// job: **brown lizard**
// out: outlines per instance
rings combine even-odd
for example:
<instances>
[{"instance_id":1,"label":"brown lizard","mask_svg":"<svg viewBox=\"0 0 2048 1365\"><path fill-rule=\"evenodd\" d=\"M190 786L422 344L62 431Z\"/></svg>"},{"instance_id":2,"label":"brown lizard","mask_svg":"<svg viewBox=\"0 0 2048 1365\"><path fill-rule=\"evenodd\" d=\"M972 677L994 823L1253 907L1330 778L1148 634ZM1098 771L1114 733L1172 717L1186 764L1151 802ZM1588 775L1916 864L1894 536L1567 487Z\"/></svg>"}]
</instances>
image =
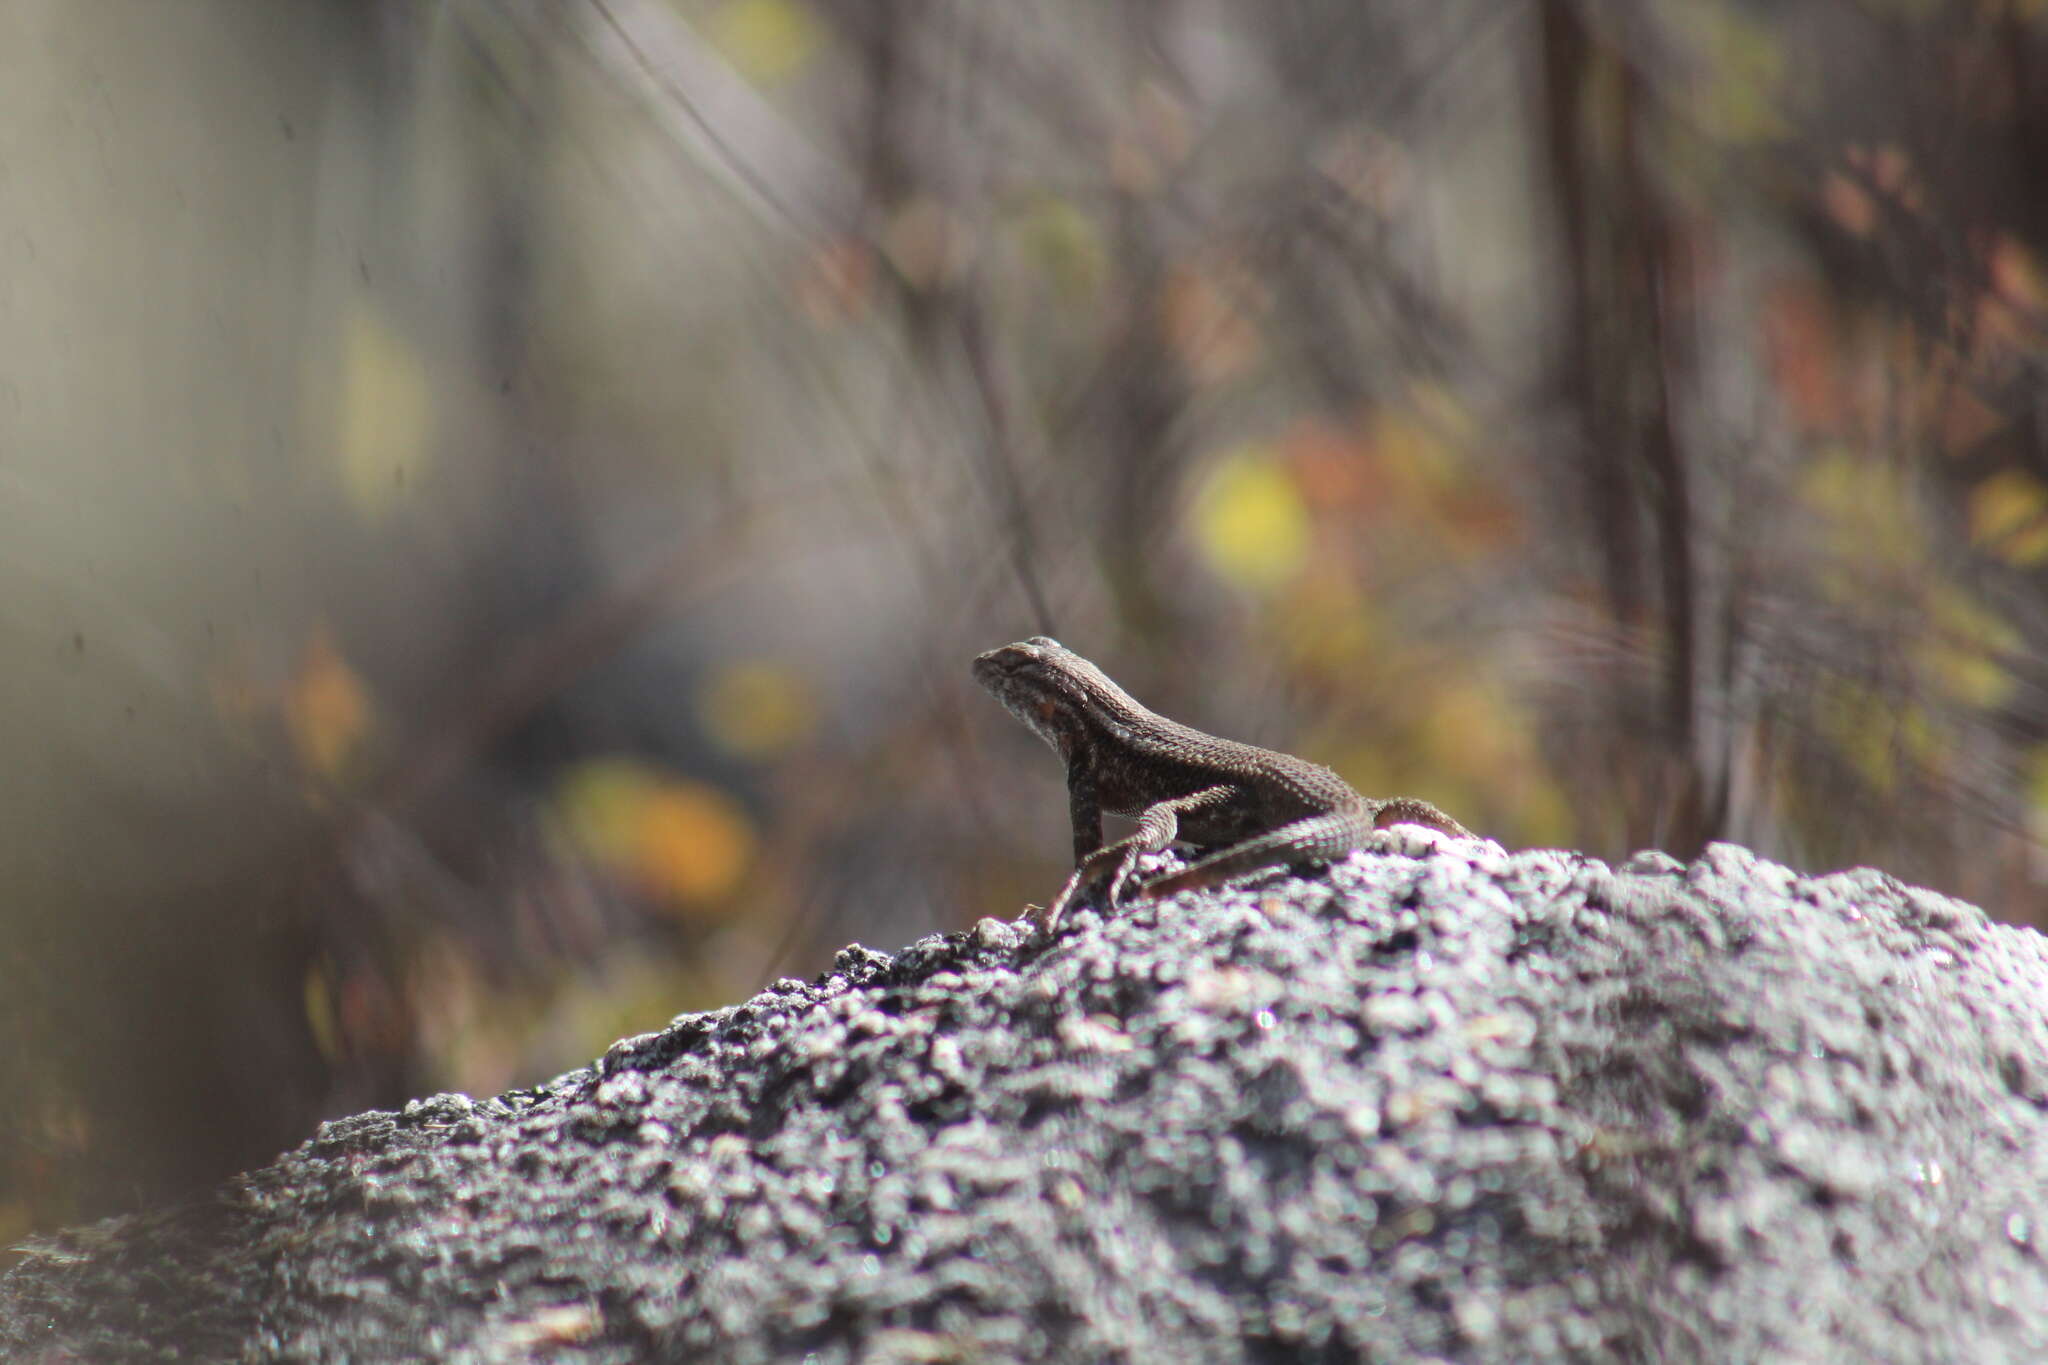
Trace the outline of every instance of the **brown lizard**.
<instances>
[{"instance_id":1,"label":"brown lizard","mask_svg":"<svg viewBox=\"0 0 2048 1365\"><path fill-rule=\"evenodd\" d=\"M1139 897L1151 899L1187 889L1225 884L1295 864L1328 863L1363 845L1370 831L1401 823L1420 824L1457 837L1473 837L1469 830L1428 802L1410 798L1374 800L1361 796L1328 768L1283 753L1215 737L1160 716L1134 700L1092 663L1048 637L1036 637L980 654L973 663L974 676L1018 719L1054 749L1066 764L1076 870L1038 919L1049 933L1074 900L1101 884L1109 906L1118 905L1141 857L1182 841L1208 852L1186 867L1138 886ZM1135 833L1105 846L1100 823L1103 811L1138 818Z\"/></svg>"}]
</instances>

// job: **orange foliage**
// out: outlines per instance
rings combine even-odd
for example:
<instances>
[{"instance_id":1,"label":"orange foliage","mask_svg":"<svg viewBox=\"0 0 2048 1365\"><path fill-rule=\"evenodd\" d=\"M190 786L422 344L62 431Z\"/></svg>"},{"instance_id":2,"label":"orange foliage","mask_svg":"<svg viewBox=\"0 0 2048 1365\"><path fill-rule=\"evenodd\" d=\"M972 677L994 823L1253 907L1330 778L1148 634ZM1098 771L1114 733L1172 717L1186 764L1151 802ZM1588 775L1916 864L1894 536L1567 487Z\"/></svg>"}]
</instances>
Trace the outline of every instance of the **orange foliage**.
<instances>
[{"instance_id":1,"label":"orange foliage","mask_svg":"<svg viewBox=\"0 0 2048 1365\"><path fill-rule=\"evenodd\" d=\"M1795 421L1809 433L1834 431L1840 428L1846 415L1834 321L1824 298L1805 280L1785 280L1769 289L1762 307L1761 327L1772 376Z\"/></svg>"},{"instance_id":2,"label":"orange foliage","mask_svg":"<svg viewBox=\"0 0 2048 1365\"><path fill-rule=\"evenodd\" d=\"M1255 278L1241 268L1227 263L1211 263L1208 268L1186 267L1174 271L1166 284L1160 306L1163 332L1189 373L1203 383L1218 383L1247 371L1257 359L1263 342L1255 314L1263 302L1263 292Z\"/></svg>"},{"instance_id":3,"label":"orange foliage","mask_svg":"<svg viewBox=\"0 0 2048 1365\"><path fill-rule=\"evenodd\" d=\"M855 321L864 315L873 297L874 253L866 243L853 239L843 238L823 243L811 253L793 288L797 304L810 320L821 327Z\"/></svg>"},{"instance_id":4,"label":"orange foliage","mask_svg":"<svg viewBox=\"0 0 2048 1365\"><path fill-rule=\"evenodd\" d=\"M757 842L752 822L736 801L710 784L665 774L636 761L606 758L582 764L568 774L556 799L569 836L580 851L607 870L640 886L666 908L684 914L695 914L731 895L754 861Z\"/></svg>"},{"instance_id":5,"label":"orange foliage","mask_svg":"<svg viewBox=\"0 0 2048 1365\"><path fill-rule=\"evenodd\" d=\"M373 716L369 692L339 651L329 628L318 626L307 644L299 668L286 687L283 703L286 725L296 751L309 770L329 779L338 778L370 733Z\"/></svg>"}]
</instances>

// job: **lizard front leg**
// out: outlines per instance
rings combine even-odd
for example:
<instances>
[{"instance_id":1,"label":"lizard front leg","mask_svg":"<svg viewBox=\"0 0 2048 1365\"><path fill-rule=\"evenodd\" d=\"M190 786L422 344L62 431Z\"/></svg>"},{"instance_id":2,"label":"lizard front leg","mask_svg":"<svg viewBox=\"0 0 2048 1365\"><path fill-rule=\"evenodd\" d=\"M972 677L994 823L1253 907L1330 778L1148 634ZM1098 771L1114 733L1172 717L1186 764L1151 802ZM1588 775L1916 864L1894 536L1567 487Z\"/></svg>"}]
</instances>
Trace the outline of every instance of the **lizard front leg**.
<instances>
[{"instance_id":1,"label":"lizard front leg","mask_svg":"<svg viewBox=\"0 0 2048 1365\"><path fill-rule=\"evenodd\" d=\"M1048 908L1038 918L1043 929L1050 934L1067 908L1087 890L1104 881L1103 869L1114 864L1106 879L1106 904L1112 907L1119 903L1125 886L1142 855L1162 851L1175 841L1181 816L1228 804L1242 796L1236 784L1220 784L1152 805L1139 818L1137 829L1127 837L1080 854L1076 869ZM1077 815L1076 841L1078 851L1082 835L1078 823L1079 797L1072 797Z\"/></svg>"},{"instance_id":2,"label":"lizard front leg","mask_svg":"<svg viewBox=\"0 0 2048 1365\"><path fill-rule=\"evenodd\" d=\"M1085 757L1085 751L1078 750L1069 762L1067 774L1071 826L1076 864L1081 866L1102 847L1101 811L1095 776Z\"/></svg>"}]
</instances>

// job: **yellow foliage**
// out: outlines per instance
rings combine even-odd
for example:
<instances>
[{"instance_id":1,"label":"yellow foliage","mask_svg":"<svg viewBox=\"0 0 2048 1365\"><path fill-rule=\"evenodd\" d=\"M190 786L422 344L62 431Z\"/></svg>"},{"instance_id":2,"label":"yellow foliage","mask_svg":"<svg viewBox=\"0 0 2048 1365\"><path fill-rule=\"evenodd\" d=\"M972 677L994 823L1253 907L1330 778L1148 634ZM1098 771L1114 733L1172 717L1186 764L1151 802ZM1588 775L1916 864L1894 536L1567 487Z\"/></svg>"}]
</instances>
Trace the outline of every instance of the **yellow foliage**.
<instances>
[{"instance_id":1,"label":"yellow foliage","mask_svg":"<svg viewBox=\"0 0 2048 1365\"><path fill-rule=\"evenodd\" d=\"M539 1040L545 1048L547 1067L565 1067L604 1048L609 1041L658 1028L680 1011L710 1009L752 988L753 983L729 981L719 969L722 959L691 961L626 948L608 955L590 970L562 982L548 1005L540 1039L526 1038L519 1051L530 1054ZM733 956L749 961L763 960L775 945L748 941ZM532 1030L532 1020L523 1020L526 1030Z\"/></svg>"},{"instance_id":2,"label":"yellow foliage","mask_svg":"<svg viewBox=\"0 0 2048 1365\"><path fill-rule=\"evenodd\" d=\"M2017 630L1959 589L1947 586L1932 592L1930 603L1934 628L1920 653L1920 664L1934 681L1951 699L1980 708L1997 707L2009 698L2017 683L2000 658L2017 653L2021 643Z\"/></svg>"},{"instance_id":3,"label":"yellow foliage","mask_svg":"<svg viewBox=\"0 0 2048 1365\"><path fill-rule=\"evenodd\" d=\"M304 1015L316 1047L322 1057L330 1063L337 1062L341 1056L340 1029L333 991L324 963L317 962L307 970L302 990Z\"/></svg>"},{"instance_id":4,"label":"yellow foliage","mask_svg":"<svg viewBox=\"0 0 2048 1365\"><path fill-rule=\"evenodd\" d=\"M1420 735L1432 759L1455 760L1458 768L1482 773L1503 771L1528 762L1526 727L1499 690L1462 681L1446 680L1431 691Z\"/></svg>"},{"instance_id":5,"label":"yellow foliage","mask_svg":"<svg viewBox=\"0 0 2048 1365\"><path fill-rule=\"evenodd\" d=\"M26 1237L34 1226L35 1219L31 1206L25 1201L0 1202L0 1245L11 1247L18 1241Z\"/></svg>"},{"instance_id":6,"label":"yellow foliage","mask_svg":"<svg viewBox=\"0 0 2048 1365\"><path fill-rule=\"evenodd\" d=\"M584 762L570 771L557 792L557 806L572 844L595 862L613 869L627 869L634 861L638 809L658 779L638 763L625 759L601 759Z\"/></svg>"},{"instance_id":7,"label":"yellow foliage","mask_svg":"<svg viewBox=\"0 0 2048 1365\"><path fill-rule=\"evenodd\" d=\"M1936 728L1924 708L1905 704L1847 678L1833 679L1816 701L1814 712L1816 726L1843 759L1878 793L1897 789L1902 761L1925 762L1936 750Z\"/></svg>"},{"instance_id":8,"label":"yellow foliage","mask_svg":"<svg viewBox=\"0 0 2048 1365\"><path fill-rule=\"evenodd\" d=\"M1369 667L1383 639L1390 635L1383 608L1370 595L1362 591L1358 580L1348 575L1318 574L1304 578L1297 588L1273 604L1270 627L1291 665L1313 674L1341 676L1348 671Z\"/></svg>"},{"instance_id":9,"label":"yellow foliage","mask_svg":"<svg viewBox=\"0 0 2048 1365\"><path fill-rule=\"evenodd\" d=\"M296 674L286 685L283 704L285 723L295 749L307 767L324 778L338 779L370 734L374 713L367 689L337 648L329 629L318 627L309 641Z\"/></svg>"},{"instance_id":10,"label":"yellow foliage","mask_svg":"<svg viewBox=\"0 0 2048 1365\"><path fill-rule=\"evenodd\" d=\"M1420 420L1439 435L1448 452L1460 457L1465 449L1480 433L1480 424L1457 390L1435 380L1419 380L1408 385L1407 395Z\"/></svg>"},{"instance_id":11,"label":"yellow foliage","mask_svg":"<svg viewBox=\"0 0 2048 1365\"><path fill-rule=\"evenodd\" d=\"M1751 143L1783 137L1790 129L1780 106L1788 66L1783 42L1764 20L1725 0L1680 0L1663 11L1678 30L1687 34L1698 61L1698 75L1688 92L1687 101L1698 124L1709 135L1733 143Z\"/></svg>"},{"instance_id":12,"label":"yellow foliage","mask_svg":"<svg viewBox=\"0 0 2048 1365\"><path fill-rule=\"evenodd\" d=\"M426 362L419 352L368 303L358 302L345 316L335 444L345 491L358 510L372 517L386 513L408 480L418 475L430 452L434 414Z\"/></svg>"},{"instance_id":13,"label":"yellow foliage","mask_svg":"<svg viewBox=\"0 0 2048 1365\"><path fill-rule=\"evenodd\" d=\"M1859 457L1838 446L1816 457L1804 472L1800 489L1802 499L1822 517L1833 558L1844 566L1868 565L1875 559L1895 568L1912 569L1928 561L1927 538L1920 511L1903 474L1892 466ZM1869 584L1858 577L1838 584L1849 598L1860 600L1868 594Z\"/></svg>"},{"instance_id":14,"label":"yellow foliage","mask_svg":"<svg viewBox=\"0 0 2048 1365\"><path fill-rule=\"evenodd\" d=\"M1034 266L1050 276L1055 288L1070 301L1077 301L1098 292L1109 269L1109 254L1100 231L1088 214L1068 200L1048 195L1033 200L1012 225L1020 247Z\"/></svg>"},{"instance_id":15,"label":"yellow foliage","mask_svg":"<svg viewBox=\"0 0 2048 1365\"><path fill-rule=\"evenodd\" d=\"M736 801L719 789L699 781L671 776L630 759L614 758L586 762L567 774L556 801L570 839L586 856L615 874L633 880L672 909L694 912L734 891L754 859L757 844L752 822Z\"/></svg>"},{"instance_id":16,"label":"yellow foliage","mask_svg":"<svg viewBox=\"0 0 2048 1365\"><path fill-rule=\"evenodd\" d=\"M1378 485L1371 514L1415 530L1402 541L1401 562L1412 566L1416 555L1466 559L1498 553L1522 535L1522 512L1497 482L1477 475L1471 451L1478 437L1478 423L1453 390L1433 383L1412 385L1405 403L1372 409L1363 420L1365 459Z\"/></svg>"},{"instance_id":17,"label":"yellow foliage","mask_svg":"<svg viewBox=\"0 0 2048 1365\"><path fill-rule=\"evenodd\" d=\"M698 697L699 713L708 735L725 749L745 758L760 759L780 754L809 737L817 722L816 700L807 682L786 666L768 661L742 661L727 664L713 673L701 687Z\"/></svg>"},{"instance_id":18,"label":"yellow foliage","mask_svg":"<svg viewBox=\"0 0 2048 1365\"><path fill-rule=\"evenodd\" d=\"M1575 833L1575 817L1560 788L1546 774L1531 716L1506 690L1482 681L1462 681L1435 687L1428 695L1418 734L1420 756L1430 777L1461 818L1469 823L1481 817L1458 792L1514 812L1516 832L1523 839L1564 842ZM1446 779L1456 785L1444 792ZM1481 830L1497 837L1502 831Z\"/></svg>"},{"instance_id":19,"label":"yellow foliage","mask_svg":"<svg viewBox=\"0 0 2048 1365\"><path fill-rule=\"evenodd\" d=\"M1231 451L1217 461L1198 491L1192 513L1194 541L1214 572L1231 583L1253 591L1270 591L1298 575L1308 559L1311 525L1308 510L1297 484L1267 446L1248 445Z\"/></svg>"},{"instance_id":20,"label":"yellow foliage","mask_svg":"<svg viewBox=\"0 0 2048 1365\"><path fill-rule=\"evenodd\" d=\"M1458 480L1462 467L1461 452L1444 438L1436 424L1419 411L1403 407L1387 407L1374 412L1370 426L1370 449L1399 495L1426 503L1432 495L1448 491Z\"/></svg>"},{"instance_id":21,"label":"yellow foliage","mask_svg":"<svg viewBox=\"0 0 2048 1365\"><path fill-rule=\"evenodd\" d=\"M2036 839L2048 838L2048 744L2035 746L2025 761L2026 780L2024 789L2029 809L2029 826Z\"/></svg>"},{"instance_id":22,"label":"yellow foliage","mask_svg":"<svg viewBox=\"0 0 2048 1365\"><path fill-rule=\"evenodd\" d=\"M1970 540L2005 562L2017 566L2032 566L2048 560L2048 486L2023 469L2010 468L1991 475L1971 489L1967 505Z\"/></svg>"},{"instance_id":23,"label":"yellow foliage","mask_svg":"<svg viewBox=\"0 0 2048 1365\"><path fill-rule=\"evenodd\" d=\"M821 44L823 33L809 8L795 0L729 0L712 14L707 30L711 40L743 76L758 84L773 84L791 77L809 63Z\"/></svg>"}]
</instances>

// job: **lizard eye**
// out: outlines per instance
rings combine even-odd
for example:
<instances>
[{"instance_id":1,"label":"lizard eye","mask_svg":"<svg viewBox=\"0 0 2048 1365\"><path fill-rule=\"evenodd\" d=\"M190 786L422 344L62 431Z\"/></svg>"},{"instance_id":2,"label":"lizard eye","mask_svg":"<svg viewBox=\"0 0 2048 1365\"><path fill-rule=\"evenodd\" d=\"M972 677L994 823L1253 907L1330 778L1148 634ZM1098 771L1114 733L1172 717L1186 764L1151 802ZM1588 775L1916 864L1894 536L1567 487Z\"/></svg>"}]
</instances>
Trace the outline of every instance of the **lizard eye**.
<instances>
[{"instance_id":1,"label":"lizard eye","mask_svg":"<svg viewBox=\"0 0 2048 1365\"><path fill-rule=\"evenodd\" d=\"M1054 720L1058 714L1059 709L1055 702L1049 699L1044 699L1039 702L1035 708L1041 718L1049 722Z\"/></svg>"}]
</instances>

